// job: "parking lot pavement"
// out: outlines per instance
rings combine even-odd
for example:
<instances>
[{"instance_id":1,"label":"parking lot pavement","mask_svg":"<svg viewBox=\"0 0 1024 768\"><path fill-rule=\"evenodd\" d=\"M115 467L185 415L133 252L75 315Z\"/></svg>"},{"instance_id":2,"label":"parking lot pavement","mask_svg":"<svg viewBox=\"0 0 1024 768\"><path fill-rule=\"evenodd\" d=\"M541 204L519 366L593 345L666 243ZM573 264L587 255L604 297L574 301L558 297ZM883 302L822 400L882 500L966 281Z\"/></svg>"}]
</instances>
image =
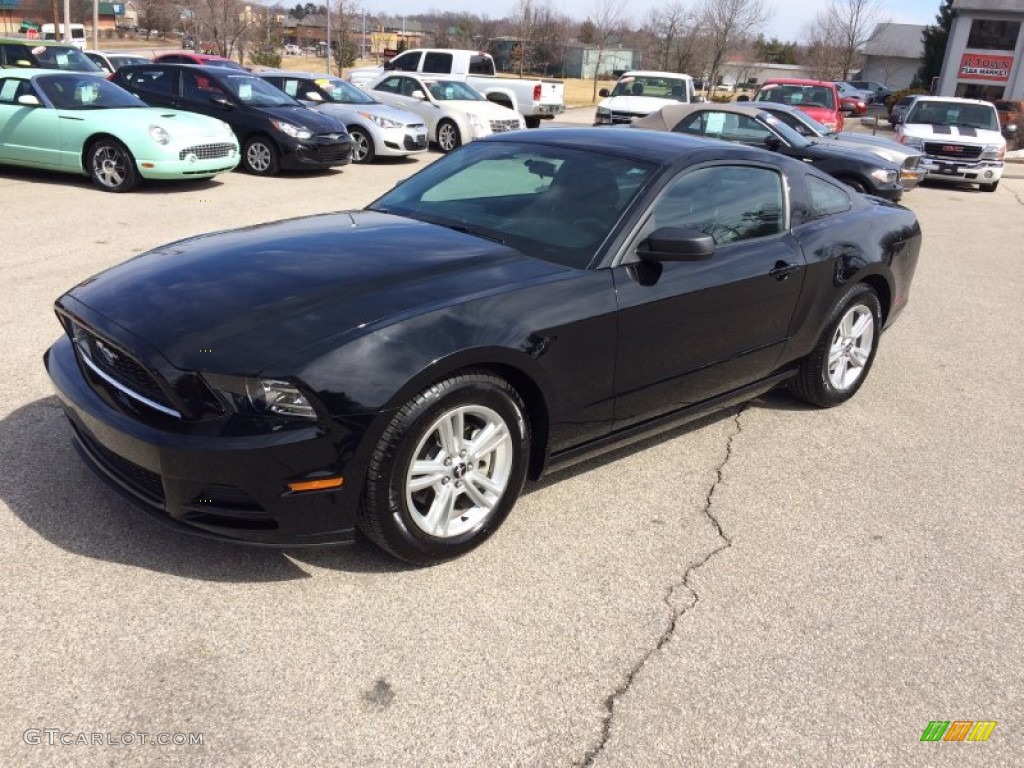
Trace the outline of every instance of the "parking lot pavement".
<instances>
[{"instance_id":1,"label":"parking lot pavement","mask_svg":"<svg viewBox=\"0 0 1024 768\"><path fill-rule=\"evenodd\" d=\"M277 180L230 174L210 184L148 186L141 194L111 196L64 177L4 171L0 179L5 218L19 227L0 264L3 375L0 379L0 627L3 636L0 764L101 766L692 765L1014 765L1024 749L1020 510L1024 508L1024 362L1020 353L1024 180L1010 179L994 194L927 184L904 198L921 219L926 239L908 309L884 339L870 378L853 402L829 411L809 410L778 393L530 486L507 523L487 545L455 563L419 570L401 567L364 544L324 550L250 550L181 537L158 527L96 480L78 459L40 359L59 331L51 301L71 284L149 247L192 233L362 205L430 157ZM997 720L986 744L920 743L929 720ZM142 734L202 734L202 746L140 744Z\"/></svg>"}]
</instances>

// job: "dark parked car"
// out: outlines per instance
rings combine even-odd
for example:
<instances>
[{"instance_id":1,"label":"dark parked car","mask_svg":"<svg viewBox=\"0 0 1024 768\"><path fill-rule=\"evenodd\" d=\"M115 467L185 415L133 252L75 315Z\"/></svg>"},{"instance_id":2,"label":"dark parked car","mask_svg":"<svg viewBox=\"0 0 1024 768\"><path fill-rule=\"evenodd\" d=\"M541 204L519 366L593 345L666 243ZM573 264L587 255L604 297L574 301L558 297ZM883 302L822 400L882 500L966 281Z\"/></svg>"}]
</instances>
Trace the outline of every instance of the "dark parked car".
<instances>
[{"instance_id":1,"label":"dark parked car","mask_svg":"<svg viewBox=\"0 0 1024 768\"><path fill-rule=\"evenodd\" d=\"M274 175L281 169L312 169L333 167L350 163L351 141L344 125L337 120L309 109L268 83L250 73L215 67L155 63L122 67L110 77L112 81L136 95L150 105L196 112L218 118L232 126L242 148L242 168L255 175Z\"/></svg>"},{"instance_id":2,"label":"dark parked car","mask_svg":"<svg viewBox=\"0 0 1024 768\"><path fill-rule=\"evenodd\" d=\"M810 163L860 192L872 194L894 201L899 201L904 190L900 183L900 165L866 152L847 148L834 143L818 143L805 138L777 117L761 108L760 104L746 105L712 104L696 105L668 105L633 124L631 128L667 131L743 143L767 148L790 157Z\"/></svg>"},{"instance_id":3,"label":"dark parked car","mask_svg":"<svg viewBox=\"0 0 1024 768\"><path fill-rule=\"evenodd\" d=\"M881 83L874 81L869 81L855 80L848 83L854 87L872 94L872 103L880 103L884 104L893 92L889 87Z\"/></svg>"},{"instance_id":4,"label":"dark parked car","mask_svg":"<svg viewBox=\"0 0 1024 768\"><path fill-rule=\"evenodd\" d=\"M65 332L44 358L84 458L95 470L165 523L211 537L281 545L314 544L349 540L357 526L383 549L412 563L429 563L462 554L488 537L509 513L525 480L785 384L801 399L825 408L845 402L863 384L875 359L881 334L905 307L922 241L913 212L854 192L805 163L763 150L666 133L568 129L507 134L473 142L425 168L363 210L309 217L183 240L151 251L85 281L56 300L56 310Z\"/></svg>"}]
</instances>

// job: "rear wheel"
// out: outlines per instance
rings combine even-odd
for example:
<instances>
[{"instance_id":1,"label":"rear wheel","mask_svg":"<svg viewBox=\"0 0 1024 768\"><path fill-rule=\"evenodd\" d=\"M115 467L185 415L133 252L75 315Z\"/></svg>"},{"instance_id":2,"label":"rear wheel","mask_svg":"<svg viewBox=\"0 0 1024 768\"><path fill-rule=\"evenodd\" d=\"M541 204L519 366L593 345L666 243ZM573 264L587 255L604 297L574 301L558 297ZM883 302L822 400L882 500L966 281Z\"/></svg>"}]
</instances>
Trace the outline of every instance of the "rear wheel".
<instances>
[{"instance_id":1,"label":"rear wheel","mask_svg":"<svg viewBox=\"0 0 1024 768\"><path fill-rule=\"evenodd\" d=\"M514 505L526 477L530 438L523 401L507 381L489 374L470 372L450 377L432 385L406 403L389 422L371 458L359 518L360 529L376 544L396 557L414 564L429 564L462 555L480 544L496 530Z\"/></svg>"},{"instance_id":2,"label":"rear wheel","mask_svg":"<svg viewBox=\"0 0 1024 768\"><path fill-rule=\"evenodd\" d=\"M835 305L823 332L811 354L802 362L798 373L791 384L792 392L802 400L821 407L831 407L843 403L855 394L866 378L876 355L881 327L881 306L875 291L864 283L850 289Z\"/></svg>"},{"instance_id":3,"label":"rear wheel","mask_svg":"<svg viewBox=\"0 0 1024 768\"><path fill-rule=\"evenodd\" d=\"M375 158L375 149L372 137L361 128L356 126L352 126L348 128L352 143L352 150L351 157L353 163L371 163Z\"/></svg>"},{"instance_id":4,"label":"rear wheel","mask_svg":"<svg viewBox=\"0 0 1024 768\"><path fill-rule=\"evenodd\" d=\"M458 127L453 121L447 120L442 120L438 126L437 131L437 142L442 152L447 153L452 151L461 145L461 135Z\"/></svg>"},{"instance_id":5,"label":"rear wheel","mask_svg":"<svg viewBox=\"0 0 1024 768\"><path fill-rule=\"evenodd\" d=\"M262 176L269 176L276 175L279 171L279 153L273 141L264 136L255 136L246 141L242 155L242 161L244 169L251 174Z\"/></svg>"},{"instance_id":6,"label":"rear wheel","mask_svg":"<svg viewBox=\"0 0 1024 768\"><path fill-rule=\"evenodd\" d=\"M131 191L137 187L140 180L134 159L129 150L120 142L112 138L104 138L96 141L89 148L86 159L86 168L91 179L95 185L106 191L117 193Z\"/></svg>"}]
</instances>

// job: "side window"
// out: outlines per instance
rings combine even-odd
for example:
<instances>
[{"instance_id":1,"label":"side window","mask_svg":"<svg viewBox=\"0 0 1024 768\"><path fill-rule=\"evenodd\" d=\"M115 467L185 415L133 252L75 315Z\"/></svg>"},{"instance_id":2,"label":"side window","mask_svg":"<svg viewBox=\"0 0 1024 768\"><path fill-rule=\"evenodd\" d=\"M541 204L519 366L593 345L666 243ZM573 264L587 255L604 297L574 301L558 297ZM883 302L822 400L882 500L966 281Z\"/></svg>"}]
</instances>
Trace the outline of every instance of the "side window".
<instances>
[{"instance_id":1,"label":"side window","mask_svg":"<svg viewBox=\"0 0 1024 768\"><path fill-rule=\"evenodd\" d=\"M401 54L392 60L392 69L396 71L416 71L422 54L421 52Z\"/></svg>"},{"instance_id":2,"label":"side window","mask_svg":"<svg viewBox=\"0 0 1024 768\"><path fill-rule=\"evenodd\" d=\"M669 186L655 205L653 212L653 224L655 228L674 227L696 230L712 236L717 245L779 234L784 230L786 219L784 205L783 181L780 173L771 169L754 166L729 165L708 167L687 172Z\"/></svg>"},{"instance_id":3,"label":"side window","mask_svg":"<svg viewBox=\"0 0 1024 768\"><path fill-rule=\"evenodd\" d=\"M420 83L413 79L409 78L400 78L401 82L400 87L400 94L411 98L416 91L422 91L423 89L420 84Z\"/></svg>"},{"instance_id":4,"label":"side window","mask_svg":"<svg viewBox=\"0 0 1024 768\"><path fill-rule=\"evenodd\" d=\"M704 131L704 119L705 113L699 112L688 117L681 121L673 128L673 132L677 132L692 135L703 135Z\"/></svg>"},{"instance_id":5,"label":"side window","mask_svg":"<svg viewBox=\"0 0 1024 768\"><path fill-rule=\"evenodd\" d=\"M486 57L476 55L470 57L469 70L469 74L476 75L494 75L495 73L490 59Z\"/></svg>"},{"instance_id":6,"label":"side window","mask_svg":"<svg viewBox=\"0 0 1024 768\"><path fill-rule=\"evenodd\" d=\"M844 212L851 207L850 197L844 189L817 177L807 175L806 180L810 199L811 217L817 218Z\"/></svg>"},{"instance_id":7,"label":"side window","mask_svg":"<svg viewBox=\"0 0 1024 768\"><path fill-rule=\"evenodd\" d=\"M141 93L145 93L170 96L174 95L174 85L175 75L174 71L167 70L160 68L147 68L124 73L124 79L127 84Z\"/></svg>"},{"instance_id":8,"label":"side window","mask_svg":"<svg viewBox=\"0 0 1024 768\"><path fill-rule=\"evenodd\" d=\"M37 60L31 53L27 46L19 44L4 44L2 54L0 58L7 66L18 66L23 67L38 66Z\"/></svg>"},{"instance_id":9,"label":"side window","mask_svg":"<svg viewBox=\"0 0 1024 768\"><path fill-rule=\"evenodd\" d=\"M373 89L378 91L397 94L400 93L401 85L402 81L406 79L398 76L387 77Z\"/></svg>"},{"instance_id":10,"label":"side window","mask_svg":"<svg viewBox=\"0 0 1024 768\"><path fill-rule=\"evenodd\" d=\"M763 144L766 138L771 135L770 131L755 119L746 115L740 115L724 113L710 113L709 118L709 126L711 116L721 114L724 119L721 125L721 130L718 134L719 137L726 140L750 144ZM712 135L710 128L706 130L706 134Z\"/></svg>"},{"instance_id":11,"label":"side window","mask_svg":"<svg viewBox=\"0 0 1024 768\"><path fill-rule=\"evenodd\" d=\"M453 57L451 53L430 52L424 55L423 71L432 73L449 74L452 70Z\"/></svg>"},{"instance_id":12,"label":"side window","mask_svg":"<svg viewBox=\"0 0 1024 768\"><path fill-rule=\"evenodd\" d=\"M188 100L209 103L212 98L217 97L227 98L227 94L206 75L199 72L187 71L182 73L183 89L183 95Z\"/></svg>"},{"instance_id":13,"label":"side window","mask_svg":"<svg viewBox=\"0 0 1024 768\"><path fill-rule=\"evenodd\" d=\"M85 52L85 55L94 63L106 72L109 73L113 71L111 66L102 55L91 52Z\"/></svg>"}]
</instances>

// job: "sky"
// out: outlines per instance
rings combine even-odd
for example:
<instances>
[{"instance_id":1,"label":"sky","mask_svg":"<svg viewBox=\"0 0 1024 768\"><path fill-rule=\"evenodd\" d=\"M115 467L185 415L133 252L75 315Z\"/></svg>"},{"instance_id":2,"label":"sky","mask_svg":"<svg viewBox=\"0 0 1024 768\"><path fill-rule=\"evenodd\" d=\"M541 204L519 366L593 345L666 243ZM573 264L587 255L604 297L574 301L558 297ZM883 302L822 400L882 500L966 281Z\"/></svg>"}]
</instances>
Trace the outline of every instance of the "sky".
<instances>
[{"instance_id":1,"label":"sky","mask_svg":"<svg viewBox=\"0 0 1024 768\"><path fill-rule=\"evenodd\" d=\"M368 13L394 15L423 13L428 10L447 12L467 12L490 18L500 18L511 14L516 4L514 0L496 0L482 4L473 0L361 0ZM820 9L827 7L829 0L767 0L775 11L763 30L767 38L776 37L784 41L799 41L802 30ZM941 0L877 0L883 21L924 25L934 23ZM602 0L548 0L555 11L581 20L592 14ZM650 9L665 6L669 0L631 0L627 5L627 12L634 24L639 25ZM693 6L698 0L683 0L684 5ZM285 6L291 1L283 0Z\"/></svg>"}]
</instances>

